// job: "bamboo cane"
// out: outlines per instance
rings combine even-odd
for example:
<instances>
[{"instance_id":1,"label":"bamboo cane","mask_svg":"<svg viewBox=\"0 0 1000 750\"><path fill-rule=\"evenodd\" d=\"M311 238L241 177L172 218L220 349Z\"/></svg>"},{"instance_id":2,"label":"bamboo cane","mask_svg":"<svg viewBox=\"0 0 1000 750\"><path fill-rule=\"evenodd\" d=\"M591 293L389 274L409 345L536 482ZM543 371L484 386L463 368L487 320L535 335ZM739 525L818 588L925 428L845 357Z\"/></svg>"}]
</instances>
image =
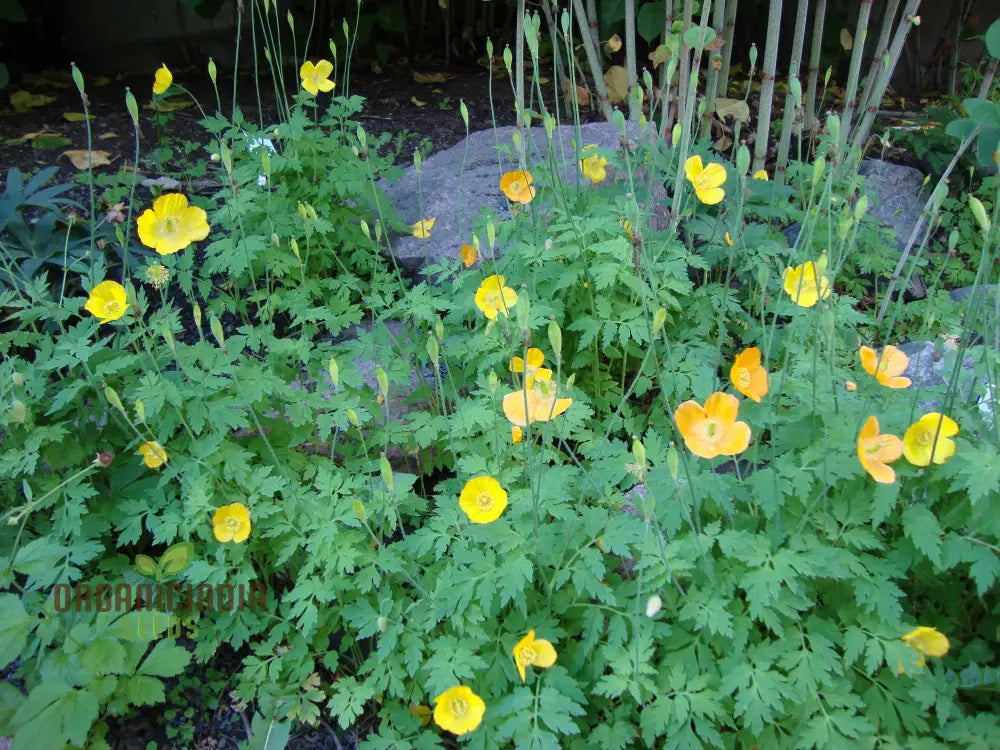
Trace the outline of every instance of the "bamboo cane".
<instances>
[{"instance_id":1,"label":"bamboo cane","mask_svg":"<svg viewBox=\"0 0 1000 750\"><path fill-rule=\"evenodd\" d=\"M516 23L515 58L514 63L516 68L515 75L515 89L517 124L518 129L524 125L524 40L524 24L525 0L518 0Z\"/></svg>"},{"instance_id":2,"label":"bamboo cane","mask_svg":"<svg viewBox=\"0 0 1000 750\"><path fill-rule=\"evenodd\" d=\"M815 134L818 130L818 119L816 113L816 94L817 90L819 66L826 9L826 0L817 0L813 23L805 107L806 111L805 122L807 130Z\"/></svg>"},{"instance_id":3,"label":"bamboo cane","mask_svg":"<svg viewBox=\"0 0 1000 750\"><path fill-rule=\"evenodd\" d=\"M873 72L869 85L870 95L865 98L869 104L853 129L853 136L851 140L851 148L859 151L867 139L874 121L878 106L885 94L889 81L901 54L914 17L919 9L921 0L908 0L888 54L888 60L875 59L872 66L878 70L877 76Z\"/></svg>"},{"instance_id":4,"label":"bamboo cane","mask_svg":"<svg viewBox=\"0 0 1000 750\"><path fill-rule=\"evenodd\" d=\"M680 49L680 65L678 83L678 113L685 113L688 92L686 87L691 67L690 55L691 51L690 47L683 41L684 35L691 25L693 13L693 0L684 0L682 20L682 41Z\"/></svg>"},{"instance_id":5,"label":"bamboo cane","mask_svg":"<svg viewBox=\"0 0 1000 750\"><path fill-rule=\"evenodd\" d=\"M863 95L859 101L857 112L868 108L867 98L870 91L869 83L875 74L877 61L882 60L887 54L896 14L900 0L889 0L883 13L879 38L873 51L873 64L863 90Z\"/></svg>"},{"instance_id":6,"label":"bamboo cane","mask_svg":"<svg viewBox=\"0 0 1000 750\"><path fill-rule=\"evenodd\" d=\"M612 117L612 111L596 45L590 34L587 17L584 9L582 0L572 0L578 25L581 34L585 52L598 96L598 101L602 114L609 123Z\"/></svg>"},{"instance_id":7,"label":"bamboo cane","mask_svg":"<svg viewBox=\"0 0 1000 750\"><path fill-rule=\"evenodd\" d=\"M723 47L722 67L719 73L719 80L717 89L724 97L728 96L728 88L733 48L733 41L735 30L735 21L737 10L738 0L729 0L726 6L725 25L725 43Z\"/></svg>"},{"instance_id":8,"label":"bamboo cane","mask_svg":"<svg viewBox=\"0 0 1000 750\"><path fill-rule=\"evenodd\" d=\"M627 84L627 90L626 97L629 103L629 119L637 121L641 104L636 104L632 94L637 85L636 47L635 6L635 0L625 0L625 49Z\"/></svg>"},{"instance_id":9,"label":"bamboo cane","mask_svg":"<svg viewBox=\"0 0 1000 750\"><path fill-rule=\"evenodd\" d=\"M702 131L703 138L709 134L718 91L719 74L722 66L722 57L721 50L717 49L710 54L710 63L708 71L708 79L705 100L705 110ZM722 38L725 30L725 17L727 9L726 0L717 0L713 9L713 26L718 38Z\"/></svg>"},{"instance_id":10,"label":"bamboo cane","mask_svg":"<svg viewBox=\"0 0 1000 750\"><path fill-rule=\"evenodd\" d=\"M782 7L782 0L770 0L768 20L768 27L761 81L760 103L758 115L758 123L752 168L754 172L763 169L767 152L774 89Z\"/></svg>"},{"instance_id":11,"label":"bamboo cane","mask_svg":"<svg viewBox=\"0 0 1000 750\"><path fill-rule=\"evenodd\" d=\"M845 91L845 104L841 119L841 132L843 141L840 146L846 146L847 136L850 131L857 103L856 99L861 66L867 33L867 29L873 0L860 0L859 11L849 69L847 84Z\"/></svg>"},{"instance_id":12,"label":"bamboo cane","mask_svg":"<svg viewBox=\"0 0 1000 750\"><path fill-rule=\"evenodd\" d=\"M799 0L796 13L796 23L794 33L788 79L789 89L785 99L785 105L774 177L777 182L784 184L785 173L790 145L792 127L795 114L796 104L792 95L792 80L797 77L800 69L804 42L806 22L808 12L809 0Z\"/></svg>"}]
</instances>

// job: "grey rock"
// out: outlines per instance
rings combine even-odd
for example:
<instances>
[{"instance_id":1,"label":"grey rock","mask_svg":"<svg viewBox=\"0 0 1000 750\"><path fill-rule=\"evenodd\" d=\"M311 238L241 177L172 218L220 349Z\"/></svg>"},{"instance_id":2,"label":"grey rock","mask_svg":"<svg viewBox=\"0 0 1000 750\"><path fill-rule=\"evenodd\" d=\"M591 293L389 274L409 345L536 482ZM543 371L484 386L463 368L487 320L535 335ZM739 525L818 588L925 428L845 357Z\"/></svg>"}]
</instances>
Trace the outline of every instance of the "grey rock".
<instances>
[{"instance_id":1,"label":"grey rock","mask_svg":"<svg viewBox=\"0 0 1000 750\"><path fill-rule=\"evenodd\" d=\"M911 234L920 219L923 206L928 196L922 194L925 176L919 170L909 167L893 164L877 159L866 159L859 167L858 174L866 178L871 187L867 192L869 199L869 214L895 232L897 250L902 253ZM926 287L919 275L915 273L910 277L910 285L903 297L908 301L926 298Z\"/></svg>"},{"instance_id":2,"label":"grey rock","mask_svg":"<svg viewBox=\"0 0 1000 750\"><path fill-rule=\"evenodd\" d=\"M396 184L383 180L379 184L400 217L406 224L413 224L422 218L436 218L429 238L424 241L405 234L392 242L392 251L403 272L414 276L426 265L456 258L459 247L469 241L475 220L485 210L496 213L502 222L510 216L506 199L498 187L501 174L517 167L511 157L498 151L497 147L508 146L513 154L512 126L475 132L460 143L434 154L423 161L420 176L412 166ZM572 141L575 137L575 128L566 125L557 127L553 135L557 161L561 166L562 178L569 183L575 182L577 167ZM617 149L621 138L612 124L602 122L581 124L582 146L593 143L603 148ZM531 154L528 163L539 164L548 157L548 141L543 127L530 128L530 139L525 139ZM540 170L536 169L533 176L538 180Z\"/></svg>"},{"instance_id":3,"label":"grey rock","mask_svg":"<svg viewBox=\"0 0 1000 750\"><path fill-rule=\"evenodd\" d=\"M919 170L874 159L863 160L857 172L867 179L871 186L869 193L869 213L895 232L900 251L902 250L913 229L919 220L927 196L921 196L925 177Z\"/></svg>"},{"instance_id":4,"label":"grey rock","mask_svg":"<svg viewBox=\"0 0 1000 750\"><path fill-rule=\"evenodd\" d=\"M932 341L918 341L900 344L898 348L906 354L909 359L908 369L903 374L911 379L912 383L910 387L923 390L947 386L950 381L958 351ZM961 370L958 376L958 398L964 400L968 398L971 389L975 387L978 394L978 407L983 413L988 422L992 422L994 397L989 383L984 379L977 385L974 372L975 362L971 356L965 356L961 364ZM935 399L919 401L919 407L925 411L934 411L941 408L942 402Z\"/></svg>"},{"instance_id":5,"label":"grey rock","mask_svg":"<svg viewBox=\"0 0 1000 750\"><path fill-rule=\"evenodd\" d=\"M977 288L973 286L969 286L953 289L949 293L952 299L956 302L961 302L967 299ZM987 295L990 303L995 303L995 298L997 294L997 288L994 284L978 286L978 293Z\"/></svg>"}]
</instances>

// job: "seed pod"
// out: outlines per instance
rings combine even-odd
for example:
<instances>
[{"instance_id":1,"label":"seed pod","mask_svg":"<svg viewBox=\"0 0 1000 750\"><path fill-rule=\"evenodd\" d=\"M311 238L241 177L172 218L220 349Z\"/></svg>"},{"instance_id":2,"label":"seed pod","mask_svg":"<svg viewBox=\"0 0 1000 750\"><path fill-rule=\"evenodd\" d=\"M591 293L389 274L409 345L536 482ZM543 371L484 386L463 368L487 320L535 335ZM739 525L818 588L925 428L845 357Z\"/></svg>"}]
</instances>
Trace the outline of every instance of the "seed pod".
<instances>
[{"instance_id":1,"label":"seed pod","mask_svg":"<svg viewBox=\"0 0 1000 750\"><path fill-rule=\"evenodd\" d=\"M380 473L387 488L390 493L394 492L393 474L392 469L385 455L383 453L380 457Z\"/></svg>"},{"instance_id":2,"label":"seed pod","mask_svg":"<svg viewBox=\"0 0 1000 750\"><path fill-rule=\"evenodd\" d=\"M557 359L561 357L562 339L561 329L554 319L548 323L548 337L550 345Z\"/></svg>"},{"instance_id":3,"label":"seed pod","mask_svg":"<svg viewBox=\"0 0 1000 750\"><path fill-rule=\"evenodd\" d=\"M104 386L104 394L109 403L115 408L119 410L120 412L125 413L121 400L115 390L110 386Z\"/></svg>"}]
</instances>

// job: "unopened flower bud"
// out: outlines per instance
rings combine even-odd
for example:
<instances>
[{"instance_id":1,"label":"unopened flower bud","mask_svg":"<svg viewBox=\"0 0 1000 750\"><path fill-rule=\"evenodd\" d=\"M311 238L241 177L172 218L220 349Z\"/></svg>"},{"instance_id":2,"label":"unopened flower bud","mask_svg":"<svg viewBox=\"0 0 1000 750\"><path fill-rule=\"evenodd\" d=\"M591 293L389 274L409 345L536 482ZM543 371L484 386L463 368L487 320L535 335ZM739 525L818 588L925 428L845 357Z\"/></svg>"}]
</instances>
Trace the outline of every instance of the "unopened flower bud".
<instances>
[{"instance_id":1,"label":"unopened flower bud","mask_svg":"<svg viewBox=\"0 0 1000 750\"><path fill-rule=\"evenodd\" d=\"M355 516L362 522L366 522L366 510L364 504L359 500L355 499L352 505L352 509Z\"/></svg>"},{"instance_id":2,"label":"unopened flower bud","mask_svg":"<svg viewBox=\"0 0 1000 750\"><path fill-rule=\"evenodd\" d=\"M646 463L646 454L644 446L638 438L633 438L632 453L640 467L644 467Z\"/></svg>"},{"instance_id":3,"label":"unopened flower bud","mask_svg":"<svg viewBox=\"0 0 1000 750\"><path fill-rule=\"evenodd\" d=\"M491 394L495 395L498 389L499 384L498 377L494 371L490 371L488 378L488 382Z\"/></svg>"},{"instance_id":4,"label":"unopened flower bud","mask_svg":"<svg viewBox=\"0 0 1000 750\"><path fill-rule=\"evenodd\" d=\"M377 618L377 627L379 631L383 633L387 631L388 619L382 615Z\"/></svg>"},{"instance_id":5,"label":"unopened flower bud","mask_svg":"<svg viewBox=\"0 0 1000 750\"><path fill-rule=\"evenodd\" d=\"M272 244L275 248L280 247L280 237L275 231L270 238Z\"/></svg>"},{"instance_id":6,"label":"unopened flower bud","mask_svg":"<svg viewBox=\"0 0 1000 750\"><path fill-rule=\"evenodd\" d=\"M219 153L214 152L210 154L210 161L218 163L221 159L221 157Z\"/></svg>"},{"instance_id":7,"label":"unopened flower bud","mask_svg":"<svg viewBox=\"0 0 1000 750\"><path fill-rule=\"evenodd\" d=\"M982 203L976 197L969 195L969 205L974 217L979 225L984 235L989 233L991 226L991 222Z\"/></svg>"},{"instance_id":8,"label":"unopened flower bud","mask_svg":"<svg viewBox=\"0 0 1000 750\"><path fill-rule=\"evenodd\" d=\"M675 445L670 445L667 451L667 460L668 468L672 477L676 482L679 472L679 455Z\"/></svg>"},{"instance_id":9,"label":"unopened flower bud","mask_svg":"<svg viewBox=\"0 0 1000 750\"><path fill-rule=\"evenodd\" d=\"M381 393L384 395L388 395L388 379L387 374L384 369L380 367L376 367L375 370L376 380Z\"/></svg>"},{"instance_id":10,"label":"unopened flower bud","mask_svg":"<svg viewBox=\"0 0 1000 750\"><path fill-rule=\"evenodd\" d=\"M209 76L213 84L216 83L217 77L217 68L214 60L210 57L207 67Z\"/></svg>"},{"instance_id":11,"label":"unopened flower bud","mask_svg":"<svg viewBox=\"0 0 1000 750\"><path fill-rule=\"evenodd\" d=\"M548 337L550 345L557 359L561 357L562 339L561 329L554 319L548 323Z\"/></svg>"},{"instance_id":12,"label":"unopened flower bud","mask_svg":"<svg viewBox=\"0 0 1000 750\"><path fill-rule=\"evenodd\" d=\"M662 607L662 598L658 595L654 594L647 599L646 610L645 609L647 618L652 618L659 613Z\"/></svg>"},{"instance_id":13,"label":"unopened flower bud","mask_svg":"<svg viewBox=\"0 0 1000 750\"><path fill-rule=\"evenodd\" d=\"M298 260L301 261L301 258L299 248L296 239L292 238L290 241L290 247L293 253Z\"/></svg>"},{"instance_id":14,"label":"unopened flower bud","mask_svg":"<svg viewBox=\"0 0 1000 750\"><path fill-rule=\"evenodd\" d=\"M366 238L366 239L371 240L371 234L369 226L365 220L361 218L360 224L362 232Z\"/></svg>"},{"instance_id":15,"label":"unopened flower bud","mask_svg":"<svg viewBox=\"0 0 1000 750\"><path fill-rule=\"evenodd\" d=\"M10 421L23 425L27 417L27 411L26 406L22 400L15 399L11 405L9 415Z\"/></svg>"},{"instance_id":16,"label":"unopened flower bud","mask_svg":"<svg viewBox=\"0 0 1000 750\"><path fill-rule=\"evenodd\" d=\"M392 469L385 455L383 453L380 457L380 472L384 482L389 492L392 493L394 489L393 474Z\"/></svg>"},{"instance_id":17,"label":"unopened flower bud","mask_svg":"<svg viewBox=\"0 0 1000 750\"><path fill-rule=\"evenodd\" d=\"M652 325L652 332L655 336L662 329L666 321L667 315L666 309L661 307L654 313Z\"/></svg>"},{"instance_id":18,"label":"unopened flower bud","mask_svg":"<svg viewBox=\"0 0 1000 750\"><path fill-rule=\"evenodd\" d=\"M209 320L210 329L214 337L221 348L225 349L225 340L221 323L215 315L210 315Z\"/></svg>"},{"instance_id":19,"label":"unopened flower bud","mask_svg":"<svg viewBox=\"0 0 1000 750\"><path fill-rule=\"evenodd\" d=\"M146 422L145 414L144 405L141 399L137 398L135 402L135 408L138 420L142 423Z\"/></svg>"},{"instance_id":20,"label":"unopened flower bud","mask_svg":"<svg viewBox=\"0 0 1000 750\"><path fill-rule=\"evenodd\" d=\"M11 378L12 382L15 387L23 387L24 383L24 378L22 374L18 372L13 372Z\"/></svg>"},{"instance_id":21,"label":"unopened flower bud","mask_svg":"<svg viewBox=\"0 0 1000 750\"><path fill-rule=\"evenodd\" d=\"M745 144L741 144L736 153L736 163L737 171L740 176L744 176L748 173L751 161L751 157L749 149Z\"/></svg>"},{"instance_id":22,"label":"unopened flower bud","mask_svg":"<svg viewBox=\"0 0 1000 750\"><path fill-rule=\"evenodd\" d=\"M124 414L124 409L121 401L115 390L109 386L104 386L104 393L105 397L112 406Z\"/></svg>"},{"instance_id":23,"label":"unopened flower bud","mask_svg":"<svg viewBox=\"0 0 1000 750\"><path fill-rule=\"evenodd\" d=\"M673 127L671 133L671 145L676 146L680 141L682 133L682 128L680 123L676 123Z\"/></svg>"},{"instance_id":24,"label":"unopened flower bud","mask_svg":"<svg viewBox=\"0 0 1000 750\"><path fill-rule=\"evenodd\" d=\"M428 336L426 346L427 353L432 363L436 368L439 364L439 345L437 339L433 336Z\"/></svg>"},{"instance_id":25,"label":"unopened flower bud","mask_svg":"<svg viewBox=\"0 0 1000 750\"><path fill-rule=\"evenodd\" d=\"M350 424L357 428L359 425L359 419L357 414L354 409L348 408L346 411L347 417Z\"/></svg>"},{"instance_id":26,"label":"unopened flower bud","mask_svg":"<svg viewBox=\"0 0 1000 750\"><path fill-rule=\"evenodd\" d=\"M339 367L337 361L331 357L328 367L328 371L332 385L336 389L339 384Z\"/></svg>"},{"instance_id":27,"label":"unopened flower bud","mask_svg":"<svg viewBox=\"0 0 1000 750\"><path fill-rule=\"evenodd\" d=\"M854 208L854 215L855 221L860 221L867 213L869 205L869 200L867 194L862 194L857 201Z\"/></svg>"}]
</instances>

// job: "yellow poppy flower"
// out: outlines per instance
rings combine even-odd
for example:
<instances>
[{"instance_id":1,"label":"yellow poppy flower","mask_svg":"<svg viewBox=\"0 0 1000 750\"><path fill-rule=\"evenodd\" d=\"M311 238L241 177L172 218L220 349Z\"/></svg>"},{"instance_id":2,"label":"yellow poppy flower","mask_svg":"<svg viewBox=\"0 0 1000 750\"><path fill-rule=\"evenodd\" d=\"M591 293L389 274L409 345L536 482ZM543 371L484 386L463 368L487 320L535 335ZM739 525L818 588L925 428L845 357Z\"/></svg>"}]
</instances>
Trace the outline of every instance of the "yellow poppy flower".
<instances>
[{"instance_id":1,"label":"yellow poppy flower","mask_svg":"<svg viewBox=\"0 0 1000 750\"><path fill-rule=\"evenodd\" d=\"M768 392L769 378L767 371L761 364L761 354L758 347L752 347L744 350L735 358L730 374L731 381L736 389L745 396L757 402Z\"/></svg>"},{"instance_id":2,"label":"yellow poppy flower","mask_svg":"<svg viewBox=\"0 0 1000 750\"><path fill-rule=\"evenodd\" d=\"M236 502L218 508L213 515L213 533L216 540L220 542L231 542L242 543L248 538L251 528L250 516L248 508L240 502Z\"/></svg>"},{"instance_id":3,"label":"yellow poppy flower","mask_svg":"<svg viewBox=\"0 0 1000 750\"><path fill-rule=\"evenodd\" d=\"M920 654L916 666L925 666L927 656L936 657L941 657L947 654L950 645L947 637L934 627L919 626L900 638Z\"/></svg>"},{"instance_id":4,"label":"yellow poppy flower","mask_svg":"<svg viewBox=\"0 0 1000 750\"><path fill-rule=\"evenodd\" d=\"M719 163L712 162L704 167L700 156L695 155L688 158L685 163L685 173L688 180L692 183L698 200L707 205L713 205L722 201L726 193L722 187L726 180L725 168Z\"/></svg>"},{"instance_id":5,"label":"yellow poppy flower","mask_svg":"<svg viewBox=\"0 0 1000 750\"><path fill-rule=\"evenodd\" d=\"M581 172L593 183L599 183L606 179L607 174L606 167L608 163L605 157L597 153L593 153L597 148L596 144L590 144L583 149L584 158L580 160L579 165Z\"/></svg>"},{"instance_id":6,"label":"yellow poppy flower","mask_svg":"<svg viewBox=\"0 0 1000 750\"><path fill-rule=\"evenodd\" d=\"M419 239L425 239L430 237L430 232L437 218L431 218L421 219L412 225L411 232L412 236Z\"/></svg>"},{"instance_id":7,"label":"yellow poppy flower","mask_svg":"<svg viewBox=\"0 0 1000 750\"><path fill-rule=\"evenodd\" d=\"M522 682L526 682L526 666L545 668L551 667L556 661L558 655L550 641L542 639L535 639L534 630L530 630L527 635L518 642L512 649L512 654Z\"/></svg>"},{"instance_id":8,"label":"yellow poppy flower","mask_svg":"<svg viewBox=\"0 0 1000 750\"><path fill-rule=\"evenodd\" d=\"M909 463L918 466L927 466L931 463L942 464L956 452L955 442L951 438L959 433L959 427L953 419L936 412L929 412L908 428L903 437L903 454Z\"/></svg>"},{"instance_id":9,"label":"yellow poppy flower","mask_svg":"<svg viewBox=\"0 0 1000 750\"><path fill-rule=\"evenodd\" d=\"M493 275L484 279L477 291L474 300L477 307L488 319L494 320L499 312L505 315L516 305L518 297L515 291L511 288L504 286L505 278L501 275Z\"/></svg>"},{"instance_id":10,"label":"yellow poppy flower","mask_svg":"<svg viewBox=\"0 0 1000 750\"><path fill-rule=\"evenodd\" d=\"M719 455L736 456L748 447L751 435L750 427L744 422L737 421L739 401L735 396L724 392L715 392L708 397L704 407L691 399L679 405L674 414L674 420L684 439L686 446L696 455L703 458L713 458Z\"/></svg>"},{"instance_id":11,"label":"yellow poppy flower","mask_svg":"<svg viewBox=\"0 0 1000 750\"><path fill-rule=\"evenodd\" d=\"M478 257L478 253L473 246L466 244L462 244L460 251L460 259L466 268L471 267L476 261Z\"/></svg>"},{"instance_id":12,"label":"yellow poppy flower","mask_svg":"<svg viewBox=\"0 0 1000 750\"><path fill-rule=\"evenodd\" d=\"M805 307L813 307L820 298L824 299L829 296L831 289L829 281L824 275L818 274L816 264L812 261L808 261L798 266L786 268L783 274L784 290L796 304Z\"/></svg>"},{"instance_id":13,"label":"yellow poppy flower","mask_svg":"<svg viewBox=\"0 0 1000 750\"><path fill-rule=\"evenodd\" d=\"M521 427L533 422L545 422L565 412L573 402L573 398L556 398L557 386L553 381L536 378L530 387L510 393L504 396L502 404L505 415L512 424Z\"/></svg>"},{"instance_id":14,"label":"yellow poppy flower","mask_svg":"<svg viewBox=\"0 0 1000 750\"><path fill-rule=\"evenodd\" d=\"M901 457L903 448L902 442L897 435L879 433L879 424L876 416L870 416L866 421L857 439L857 455L862 466L875 481L884 484L890 484L895 481L896 475L894 470L887 465Z\"/></svg>"},{"instance_id":15,"label":"yellow poppy flower","mask_svg":"<svg viewBox=\"0 0 1000 750\"><path fill-rule=\"evenodd\" d=\"M523 438L523 431L521 427L517 426L513 426L511 429L511 438L513 443L517 444L521 442Z\"/></svg>"},{"instance_id":16,"label":"yellow poppy flower","mask_svg":"<svg viewBox=\"0 0 1000 750\"><path fill-rule=\"evenodd\" d=\"M507 494L498 481L488 476L482 476L468 480L460 493L459 504L471 522L485 524L496 520L507 506Z\"/></svg>"},{"instance_id":17,"label":"yellow poppy flower","mask_svg":"<svg viewBox=\"0 0 1000 750\"><path fill-rule=\"evenodd\" d=\"M84 306L86 310L98 318L101 324L110 322L121 318L129 306L126 301L126 291L119 283L108 280L98 284L92 289Z\"/></svg>"},{"instance_id":18,"label":"yellow poppy flower","mask_svg":"<svg viewBox=\"0 0 1000 750\"><path fill-rule=\"evenodd\" d=\"M525 170L516 170L505 173L501 178L500 183L501 189L506 196L510 201L522 204L529 204L535 196L536 191L532 184L533 179L530 173Z\"/></svg>"},{"instance_id":19,"label":"yellow poppy flower","mask_svg":"<svg viewBox=\"0 0 1000 750\"><path fill-rule=\"evenodd\" d=\"M161 64L160 68L156 70L152 89L153 95L161 95L165 93L172 84L173 78L172 74L165 64Z\"/></svg>"},{"instance_id":20,"label":"yellow poppy flower","mask_svg":"<svg viewBox=\"0 0 1000 750\"><path fill-rule=\"evenodd\" d=\"M509 366L512 372L525 373L525 387L531 388L535 380L547 380L551 378L552 373L551 369L543 368L544 356L540 349L532 347L527 350L527 370L525 367L523 359L517 356L513 357Z\"/></svg>"},{"instance_id":21,"label":"yellow poppy flower","mask_svg":"<svg viewBox=\"0 0 1000 750\"><path fill-rule=\"evenodd\" d=\"M889 388L900 389L910 387L911 379L901 376L908 366L908 356L893 345L886 345L880 359L872 348L865 346L860 346L860 358L863 367L868 374L875 376L879 383Z\"/></svg>"},{"instance_id":22,"label":"yellow poppy flower","mask_svg":"<svg viewBox=\"0 0 1000 750\"><path fill-rule=\"evenodd\" d=\"M320 92L329 92L335 88L335 84L329 77L333 72L333 65L328 60L322 59L315 64L308 60L303 63L300 70L301 87L315 97Z\"/></svg>"},{"instance_id":23,"label":"yellow poppy flower","mask_svg":"<svg viewBox=\"0 0 1000 750\"><path fill-rule=\"evenodd\" d=\"M753 180L759 180L768 181L769 179L768 173L763 169L761 169L756 171L753 175Z\"/></svg>"},{"instance_id":24,"label":"yellow poppy flower","mask_svg":"<svg viewBox=\"0 0 1000 750\"><path fill-rule=\"evenodd\" d=\"M154 469L158 468L167 462L168 458L166 453L162 446L156 441L147 441L138 447L139 454L143 455L144 464L149 468Z\"/></svg>"},{"instance_id":25,"label":"yellow poppy flower","mask_svg":"<svg viewBox=\"0 0 1000 750\"><path fill-rule=\"evenodd\" d=\"M157 198L151 209L146 209L137 221L139 239L146 246L152 248L160 255L166 255L178 252L194 242L206 239L210 230L204 209L188 205L188 197L179 193L168 193Z\"/></svg>"},{"instance_id":26,"label":"yellow poppy flower","mask_svg":"<svg viewBox=\"0 0 1000 750\"><path fill-rule=\"evenodd\" d=\"M467 686L459 685L447 690L434 699L435 705L433 715L435 723L443 729L457 735L463 735L476 729L481 722L486 709L484 701Z\"/></svg>"}]
</instances>

